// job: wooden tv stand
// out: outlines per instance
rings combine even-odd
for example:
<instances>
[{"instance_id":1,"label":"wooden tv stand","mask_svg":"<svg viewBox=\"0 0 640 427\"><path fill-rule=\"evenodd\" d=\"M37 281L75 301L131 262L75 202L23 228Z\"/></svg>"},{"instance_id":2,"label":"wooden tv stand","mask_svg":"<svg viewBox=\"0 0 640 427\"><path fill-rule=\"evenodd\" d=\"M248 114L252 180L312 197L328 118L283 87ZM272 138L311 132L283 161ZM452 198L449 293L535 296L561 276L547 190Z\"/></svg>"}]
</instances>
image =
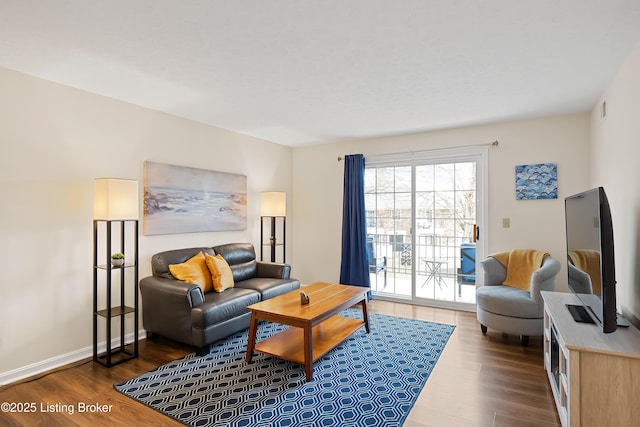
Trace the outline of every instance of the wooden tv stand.
<instances>
[{"instance_id":1,"label":"wooden tv stand","mask_svg":"<svg viewBox=\"0 0 640 427\"><path fill-rule=\"evenodd\" d=\"M640 418L640 406L637 401L640 394L640 331L634 327L618 328L614 333L604 334L598 325L575 322L565 305L580 303L574 294L543 291L541 294L544 301L544 365L548 375L559 416L562 426L625 426L638 425Z\"/></svg>"}]
</instances>

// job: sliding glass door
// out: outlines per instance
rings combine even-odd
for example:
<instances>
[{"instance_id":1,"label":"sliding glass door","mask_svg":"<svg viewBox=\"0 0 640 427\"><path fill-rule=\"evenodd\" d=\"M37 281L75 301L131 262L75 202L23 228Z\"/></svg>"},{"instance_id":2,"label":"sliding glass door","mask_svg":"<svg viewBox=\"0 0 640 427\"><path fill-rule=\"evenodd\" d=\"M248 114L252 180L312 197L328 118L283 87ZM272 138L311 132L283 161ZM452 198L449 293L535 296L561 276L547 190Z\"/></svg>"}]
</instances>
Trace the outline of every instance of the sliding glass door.
<instances>
[{"instance_id":1,"label":"sliding glass door","mask_svg":"<svg viewBox=\"0 0 640 427\"><path fill-rule=\"evenodd\" d=\"M379 297L398 298L438 305L475 304L476 272L476 258L483 252L476 239L476 229L481 220L480 198L483 168L483 157L476 155L459 156L412 159L381 158L368 161L365 173L365 201L367 214L368 244L372 290Z\"/></svg>"},{"instance_id":2,"label":"sliding glass door","mask_svg":"<svg viewBox=\"0 0 640 427\"><path fill-rule=\"evenodd\" d=\"M370 262L371 284L374 293L384 293L396 296L405 297L411 297L412 255L412 217L413 213L412 202L412 168L409 166L365 168L365 204L367 216L367 246ZM371 265L373 258L378 268L372 270Z\"/></svg>"}]
</instances>

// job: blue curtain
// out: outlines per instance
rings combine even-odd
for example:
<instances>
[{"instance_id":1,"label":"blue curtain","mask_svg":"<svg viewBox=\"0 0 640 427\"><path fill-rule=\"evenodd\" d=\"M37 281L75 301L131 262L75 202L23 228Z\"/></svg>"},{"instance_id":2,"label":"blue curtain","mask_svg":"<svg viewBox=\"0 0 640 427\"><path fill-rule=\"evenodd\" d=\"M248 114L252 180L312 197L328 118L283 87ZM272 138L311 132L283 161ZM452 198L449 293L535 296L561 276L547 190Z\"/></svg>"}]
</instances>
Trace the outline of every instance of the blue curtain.
<instances>
[{"instance_id":1,"label":"blue curtain","mask_svg":"<svg viewBox=\"0 0 640 427\"><path fill-rule=\"evenodd\" d=\"M364 179L365 163L363 154L345 155L344 163L343 217L342 234L342 252L340 278L340 283L370 288L370 280L366 246L366 217L364 191ZM371 292L369 292L369 300L371 297Z\"/></svg>"}]
</instances>

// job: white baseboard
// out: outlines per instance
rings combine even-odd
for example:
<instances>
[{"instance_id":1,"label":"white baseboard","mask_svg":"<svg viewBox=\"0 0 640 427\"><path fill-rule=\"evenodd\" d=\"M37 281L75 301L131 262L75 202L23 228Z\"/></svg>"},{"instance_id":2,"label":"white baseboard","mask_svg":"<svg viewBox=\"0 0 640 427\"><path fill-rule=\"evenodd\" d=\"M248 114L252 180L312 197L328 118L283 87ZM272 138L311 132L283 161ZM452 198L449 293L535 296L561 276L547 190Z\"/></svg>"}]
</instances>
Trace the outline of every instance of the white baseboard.
<instances>
[{"instance_id":1,"label":"white baseboard","mask_svg":"<svg viewBox=\"0 0 640 427\"><path fill-rule=\"evenodd\" d=\"M85 359L93 357L93 346L89 346L61 355L57 356L6 372L0 373L0 385L5 385L30 377ZM98 343L98 353L103 353L106 349L106 342ZM134 334L130 333L125 336L125 341L127 344L134 341ZM120 338L116 338L112 340L112 349L120 344ZM139 330L139 339L146 339L146 330Z\"/></svg>"}]
</instances>

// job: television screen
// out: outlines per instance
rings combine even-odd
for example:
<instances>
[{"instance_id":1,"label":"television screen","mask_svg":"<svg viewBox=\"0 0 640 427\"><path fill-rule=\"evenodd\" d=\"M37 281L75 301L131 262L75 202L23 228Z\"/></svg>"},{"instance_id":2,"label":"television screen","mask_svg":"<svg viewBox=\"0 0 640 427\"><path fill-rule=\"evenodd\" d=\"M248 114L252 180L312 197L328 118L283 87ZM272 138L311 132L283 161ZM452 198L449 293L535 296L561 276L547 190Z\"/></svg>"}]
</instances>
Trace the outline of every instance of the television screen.
<instances>
[{"instance_id":1,"label":"television screen","mask_svg":"<svg viewBox=\"0 0 640 427\"><path fill-rule=\"evenodd\" d=\"M612 332L616 330L615 266L614 259L613 230L610 210L607 198L603 188L600 187L565 198L566 232L568 283L571 291L576 294L581 302L581 306L570 306L569 309L576 320L596 323L606 332Z\"/></svg>"}]
</instances>

